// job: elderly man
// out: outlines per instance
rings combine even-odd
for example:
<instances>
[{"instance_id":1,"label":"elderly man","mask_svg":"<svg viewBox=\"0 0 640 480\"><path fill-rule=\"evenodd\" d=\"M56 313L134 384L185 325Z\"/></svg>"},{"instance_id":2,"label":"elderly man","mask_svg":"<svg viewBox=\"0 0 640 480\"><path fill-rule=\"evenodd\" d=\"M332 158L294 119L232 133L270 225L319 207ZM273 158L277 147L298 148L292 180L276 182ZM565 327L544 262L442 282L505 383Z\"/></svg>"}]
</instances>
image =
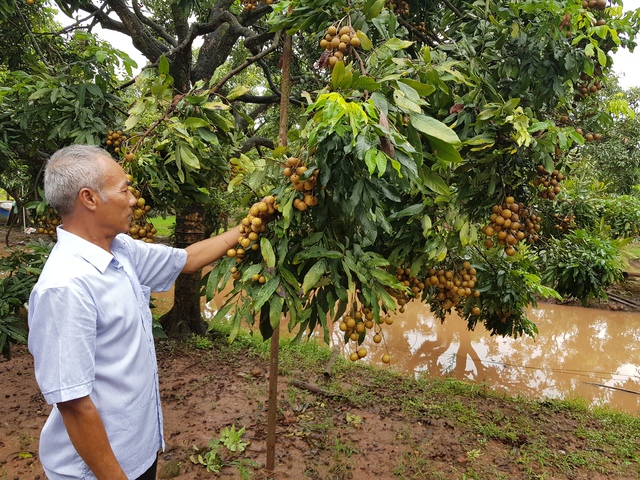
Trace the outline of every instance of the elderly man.
<instances>
[{"instance_id":1,"label":"elderly man","mask_svg":"<svg viewBox=\"0 0 640 480\"><path fill-rule=\"evenodd\" d=\"M58 240L31 295L29 305L29 348L34 358L36 379L47 403L55 405L41 433L40 459L49 480L88 479L155 479L158 452L164 445L157 367L152 332L152 318L149 306L150 291L167 291L181 272L192 273L223 256L230 247L236 245L239 232L237 228L181 249L135 241L126 235L136 199L130 191L126 173L106 152L96 147L76 145L61 149L50 158L44 176L46 198L62 217L62 223L57 230Z\"/></svg>"}]
</instances>

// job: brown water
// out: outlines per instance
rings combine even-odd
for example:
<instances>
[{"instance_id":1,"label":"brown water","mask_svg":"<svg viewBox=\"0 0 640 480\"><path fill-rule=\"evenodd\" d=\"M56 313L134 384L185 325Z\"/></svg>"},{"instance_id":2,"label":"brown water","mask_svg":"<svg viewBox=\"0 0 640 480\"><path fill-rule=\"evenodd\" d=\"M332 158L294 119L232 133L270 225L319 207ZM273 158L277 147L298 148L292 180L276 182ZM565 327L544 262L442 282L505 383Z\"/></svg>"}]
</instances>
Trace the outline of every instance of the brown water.
<instances>
[{"instance_id":1,"label":"brown water","mask_svg":"<svg viewBox=\"0 0 640 480\"><path fill-rule=\"evenodd\" d=\"M384 352L392 356L391 367L399 371L417 374L423 373L435 377L448 377L482 383L493 389L534 399L549 398L563 399L584 398L592 406L603 405L631 413L640 413L640 313L632 313L547 304L539 304L537 309L529 309L529 318L537 324L539 332L536 338L524 337L517 339L490 336L481 324L471 333L457 315L453 314L442 324L432 316L427 305L412 301L406 307L405 313L395 316L393 325L384 327L384 341L376 346L369 335L364 344L369 352L363 362L374 362L382 367L380 359ZM351 352L352 346L344 346L341 333L335 324L331 337L331 344L339 346L346 357ZM203 303L203 315L210 320L220 304L220 299L216 298L209 304ZM163 294L160 301L168 298Z\"/></svg>"}]
</instances>

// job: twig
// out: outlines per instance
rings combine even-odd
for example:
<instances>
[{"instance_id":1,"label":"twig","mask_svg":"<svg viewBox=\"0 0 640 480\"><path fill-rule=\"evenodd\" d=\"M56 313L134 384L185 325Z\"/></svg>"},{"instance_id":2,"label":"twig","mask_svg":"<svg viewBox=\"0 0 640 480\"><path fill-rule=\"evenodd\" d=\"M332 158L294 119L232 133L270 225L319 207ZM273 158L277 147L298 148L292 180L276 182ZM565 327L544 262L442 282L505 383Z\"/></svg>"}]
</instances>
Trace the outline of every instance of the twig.
<instances>
[{"instance_id":1,"label":"twig","mask_svg":"<svg viewBox=\"0 0 640 480\"><path fill-rule=\"evenodd\" d=\"M292 379L290 383L294 386L303 389L307 390L313 393L319 394L330 397L343 397L343 395L338 393L331 392L327 390L323 389L316 384L310 383L295 379Z\"/></svg>"}]
</instances>

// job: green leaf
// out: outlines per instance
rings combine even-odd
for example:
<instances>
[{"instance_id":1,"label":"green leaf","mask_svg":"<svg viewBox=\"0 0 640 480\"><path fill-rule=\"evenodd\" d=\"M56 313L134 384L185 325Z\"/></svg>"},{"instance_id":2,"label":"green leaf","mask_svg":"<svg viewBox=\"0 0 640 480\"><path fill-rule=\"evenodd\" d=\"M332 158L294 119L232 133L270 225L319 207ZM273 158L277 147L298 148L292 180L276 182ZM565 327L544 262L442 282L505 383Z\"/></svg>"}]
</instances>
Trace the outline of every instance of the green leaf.
<instances>
[{"instance_id":1,"label":"green leaf","mask_svg":"<svg viewBox=\"0 0 640 480\"><path fill-rule=\"evenodd\" d=\"M451 144L434 137L431 137L429 140L433 150L434 155L441 160L447 163L459 163L464 161L458 150Z\"/></svg>"},{"instance_id":2,"label":"green leaf","mask_svg":"<svg viewBox=\"0 0 640 480\"><path fill-rule=\"evenodd\" d=\"M396 51L408 48L410 46L415 42L400 39L393 37L382 45L393 51Z\"/></svg>"},{"instance_id":3,"label":"green leaf","mask_svg":"<svg viewBox=\"0 0 640 480\"><path fill-rule=\"evenodd\" d=\"M202 104L200 107L204 109L211 110L229 110L230 106L222 102L215 102L211 101L213 102L207 102Z\"/></svg>"},{"instance_id":4,"label":"green leaf","mask_svg":"<svg viewBox=\"0 0 640 480\"><path fill-rule=\"evenodd\" d=\"M363 9L363 13L364 13L367 20L370 20L378 16L384 7L385 3L385 0L368 0L365 5Z\"/></svg>"},{"instance_id":5,"label":"green leaf","mask_svg":"<svg viewBox=\"0 0 640 480\"><path fill-rule=\"evenodd\" d=\"M465 222L462 226L459 232L459 237L462 245L465 246L469 244L470 242L470 226L469 222Z\"/></svg>"},{"instance_id":6,"label":"green leaf","mask_svg":"<svg viewBox=\"0 0 640 480\"><path fill-rule=\"evenodd\" d=\"M394 221L400 218L406 217L410 217L421 214L424 208L423 204L419 203L420 204L415 204L407 207L399 211L394 213L388 217L388 221Z\"/></svg>"},{"instance_id":7,"label":"green leaf","mask_svg":"<svg viewBox=\"0 0 640 480\"><path fill-rule=\"evenodd\" d=\"M260 246L264 261L269 268L273 268L276 263L276 257L271 243L268 238L262 237L260 241Z\"/></svg>"},{"instance_id":8,"label":"green leaf","mask_svg":"<svg viewBox=\"0 0 640 480\"><path fill-rule=\"evenodd\" d=\"M371 275L376 279L383 285L395 288L401 288L402 286L396 277L390 273L384 270L374 268L370 270Z\"/></svg>"},{"instance_id":9,"label":"green leaf","mask_svg":"<svg viewBox=\"0 0 640 480\"><path fill-rule=\"evenodd\" d=\"M182 142L176 144L176 161L180 161L182 164L194 170L200 169L200 163L198 158L188 145Z\"/></svg>"},{"instance_id":10,"label":"green leaf","mask_svg":"<svg viewBox=\"0 0 640 480\"><path fill-rule=\"evenodd\" d=\"M238 306L234 303L230 301L220 309L215 315L209 324L207 331L209 331L215 328L215 324L219 322L225 321L228 313L231 309Z\"/></svg>"},{"instance_id":11,"label":"green leaf","mask_svg":"<svg viewBox=\"0 0 640 480\"><path fill-rule=\"evenodd\" d=\"M185 126L191 129L194 129L202 127L210 127L210 123L205 120L201 118L195 117L188 117L184 122Z\"/></svg>"},{"instance_id":12,"label":"green leaf","mask_svg":"<svg viewBox=\"0 0 640 480\"><path fill-rule=\"evenodd\" d=\"M281 316L284 304L284 298L276 295L271 298L269 306L269 317L271 326L274 330L279 327Z\"/></svg>"},{"instance_id":13,"label":"green leaf","mask_svg":"<svg viewBox=\"0 0 640 480\"><path fill-rule=\"evenodd\" d=\"M130 130L134 128L139 122L142 118L138 115L130 115L125 122L124 126L125 130Z\"/></svg>"},{"instance_id":14,"label":"green leaf","mask_svg":"<svg viewBox=\"0 0 640 480\"><path fill-rule=\"evenodd\" d=\"M159 59L158 62L158 72L161 74L169 74L169 64L168 60L164 54L162 54Z\"/></svg>"},{"instance_id":15,"label":"green leaf","mask_svg":"<svg viewBox=\"0 0 640 480\"><path fill-rule=\"evenodd\" d=\"M274 293L280 284L280 277L273 277L266 282L259 290L258 294L252 307L255 312L258 312L262 307L271 297Z\"/></svg>"},{"instance_id":16,"label":"green leaf","mask_svg":"<svg viewBox=\"0 0 640 480\"><path fill-rule=\"evenodd\" d=\"M422 110L418 103L414 102L406 96L404 92L403 92L398 89L394 89L393 96L395 104L400 108L406 111L411 112L420 113Z\"/></svg>"},{"instance_id":17,"label":"green leaf","mask_svg":"<svg viewBox=\"0 0 640 480\"><path fill-rule=\"evenodd\" d=\"M432 227L432 222L431 218L427 215L424 215L422 220L423 234L424 237L427 237L428 233L431 231Z\"/></svg>"},{"instance_id":18,"label":"green leaf","mask_svg":"<svg viewBox=\"0 0 640 480\"><path fill-rule=\"evenodd\" d=\"M294 265L299 264L303 261L308 259L315 258L320 258L339 259L343 257L342 253L338 251L328 250L322 247L315 246L297 253L294 257L292 262Z\"/></svg>"},{"instance_id":19,"label":"green leaf","mask_svg":"<svg viewBox=\"0 0 640 480\"><path fill-rule=\"evenodd\" d=\"M461 147L461 142L456 133L448 126L436 119L422 114L412 113L410 115L410 124L419 131L430 137L437 138L456 147Z\"/></svg>"},{"instance_id":20,"label":"green leaf","mask_svg":"<svg viewBox=\"0 0 640 480\"><path fill-rule=\"evenodd\" d=\"M326 270L326 261L323 259L321 259L312 266L304 277L302 286L303 294L305 294L312 288L317 284L320 279L324 274Z\"/></svg>"},{"instance_id":21,"label":"green leaf","mask_svg":"<svg viewBox=\"0 0 640 480\"><path fill-rule=\"evenodd\" d=\"M402 78L404 79L399 79L399 82L403 83L413 88L417 93L423 97L428 96L435 92L436 89L435 86L429 84L425 84L415 80L410 79L406 79Z\"/></svg>"},{"instance_id":22,"label":"green leaf","mask_svg":"<svg viewBox=\"0 0 640 480\"><path fill-rule=\"evenodd\" d=\"M431 190L439 194L444 195L449 195L450 193L449 187L439 174L429 170L425 170L424 175L424 184Z\"/></svg>"},{"instance_id":23,"label":"green leaf","mask_svg":"<svg viewBox=\"0 0 640 480\"><path fill-rule=\"evenodd\" d=\"M248 87L242 86L238 86L234 88L225 96L229 100L233 100L241 96L246 94L250 91Z\"/></svg>"},{"instance_id":24,"label":"green leaf","mask_svg":"<svg viewBox=\"0 0 640 480\"><path fill-rule=\"evenodd\" d=\"M342 81L345 76L345 65L343 61L338 61L333 68L331 78L332 86L333 90L338 90Z\"/></svg>"},{"instance_id":25,"label":"green leaf","mask_svg":"<svg viewBox=\"0 0 640 480\"><path fill-rule=\"evenodd\" d=\"M373 47L371 40L368 37L365 33L360 30L357 30L356 34L361 43L360 47L365 51L370 51Z\"/></svg>"},{"instance_id":26,"label":"green leaf","mask_svg":"<svg viewBox=\"0 0 640 480\"><path fill-rule=\"evenodd\" d=\"M229 335L228 341L231 345L236 338L240 331L242 320L242 314L237 310L236 310L231 320L231 329Z\"/></svg>"}]
</instances>

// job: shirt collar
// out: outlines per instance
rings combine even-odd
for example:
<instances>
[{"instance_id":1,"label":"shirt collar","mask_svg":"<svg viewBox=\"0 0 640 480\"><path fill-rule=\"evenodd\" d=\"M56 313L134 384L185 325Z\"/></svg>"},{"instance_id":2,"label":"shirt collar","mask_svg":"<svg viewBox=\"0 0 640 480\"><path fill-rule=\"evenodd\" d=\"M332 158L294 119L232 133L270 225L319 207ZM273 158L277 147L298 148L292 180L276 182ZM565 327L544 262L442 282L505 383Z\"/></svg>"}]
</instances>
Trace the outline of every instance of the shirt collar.
<instances>
[{"instance_id":1,"label":"shirt collar","mask_svg":"<svg viewBox=\"0 0 640 480\"><path fill-rule=\"evenodd\" d=\"M75 255L79 256L92 265L103 274L114 257L112 254L92 243L78 236L63 229L62 226L58 226L56 230L58 239L57 244L59 248L66 250Z\"/></svg>"}]
</instances>

